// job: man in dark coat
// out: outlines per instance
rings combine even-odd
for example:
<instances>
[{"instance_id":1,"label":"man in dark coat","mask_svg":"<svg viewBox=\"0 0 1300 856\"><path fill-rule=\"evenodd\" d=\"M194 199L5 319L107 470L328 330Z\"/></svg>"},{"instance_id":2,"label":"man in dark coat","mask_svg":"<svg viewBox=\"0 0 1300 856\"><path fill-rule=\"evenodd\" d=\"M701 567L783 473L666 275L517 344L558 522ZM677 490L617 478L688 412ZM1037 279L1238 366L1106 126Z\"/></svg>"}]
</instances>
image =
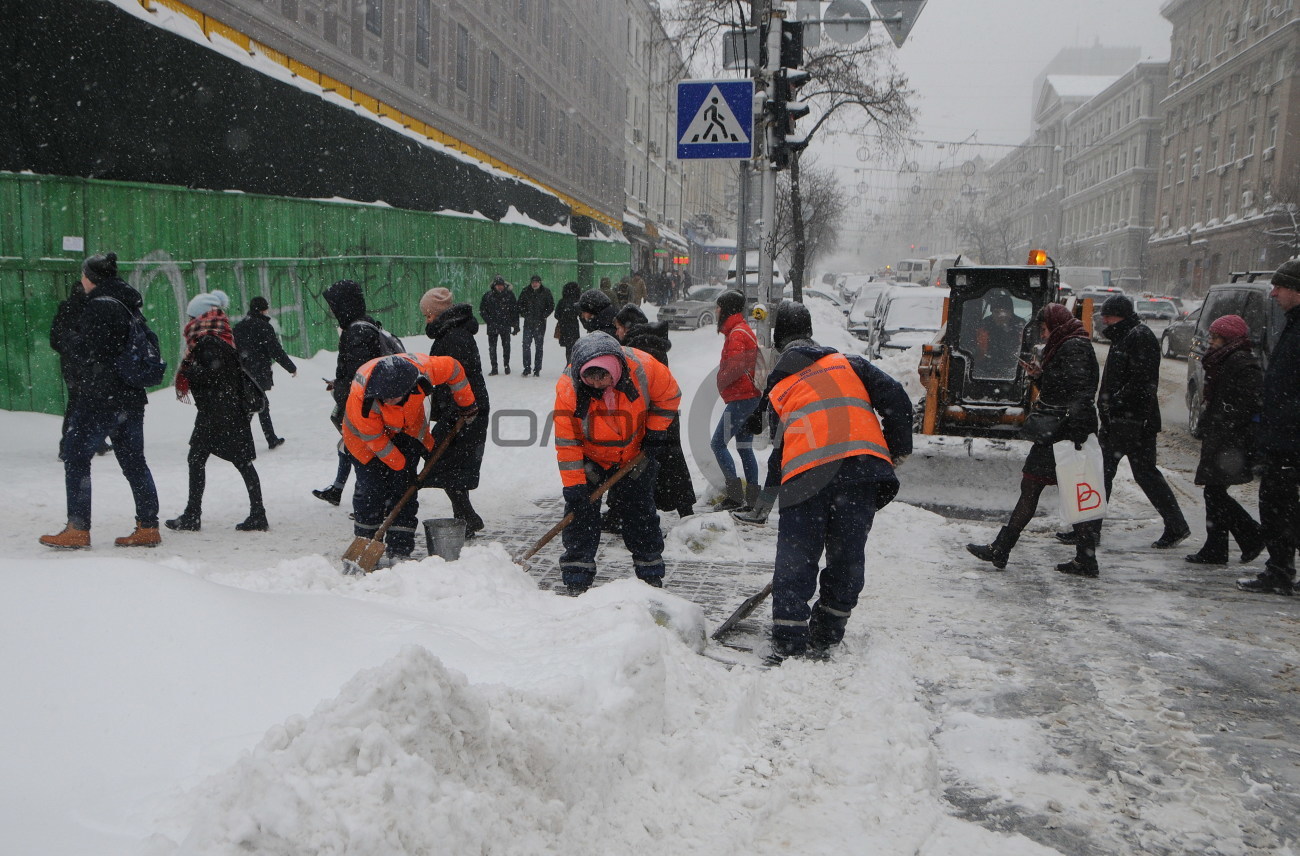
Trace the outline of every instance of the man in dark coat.
<instances>
[{"instance_id":1,"label":"man in dark coat","mask_svg":"<svg viewBox=\"0 0 1300 856\"><path fill-rule=\"evenodd\" d=\"M46 546L69 549L90 547L91 501L91 460L106 438L111 439L115 456L130 486L135 504L136 529L130 535L114 539L117 547L155 546L161 542L158 531L158 494L144 454L143 422L147 390L128 384L118 373L117 360L129 345L133 318L139 318L143 302L140 294L119 278L116 253L92 256L83 263L81 285L88 299L68 336L63 354L72 368L78 393L74 408L70 412L63 444L68 523L62 532L38 539Z\"/></svg>"},{"instance_id":2,"label":"man in dark coat","mask_svg":"<svg viewBox=\"0 0 1300 856\"><path fill-rule=\"evenodd\" d=\"M572 348L582 333L579 316L579 301L582 293L581 286L575 281L569 281L564 285L561 298L554 312L556 320L556 337L561 347L565 348L565 358L567 363Z\"/></svg>"},{"instance_id":3,"label":"man in dark coat","mask_svg":"<svg viewBox=\"0 0 1300 856\"><path fill-rule=\"evenodd\" d=\"M1156 439L1161 427L1158 393L1161 358L1159 341L1137 315L1132 300L1122 295L1114 295L1102 304L1101 315L1106 327L1103 334L1112 342L1102 374L1097 403L1101 428L1098 437L1103 453L1107 497L1111 494L1112 483L1120 460L1127 456L1135 481L1164 520L1164 532L1151 546L1160 549L1170 548L1185 540L1191 533L1176 497L1158 468Z\"/></svg>"},{"instance_id":4,"label":"man in dark coat","mask_svg":"<svg viewBox=\"0 0 1300 856\"><path fill-rule=\"evenodd\" d=\"M479 486L481 464L487 442L490 404L487 386L483 376L481 357L475 337L480 327L469 303L453 304L453 295L448 288L433 288L422 297L420 305L427 323L426 334L432 341L429 355L451 357L457 360L464 370L478 408L477 419L463 426L445 454L437 461L425 480L423 487L443 488L451 504L453 516L465 522L466 536L471 538L486 525L472 505L469 494ZM437 386L429 397L432 428L436 444L440 444L462 414L462 409L446 386Z\"/></svg>"},{"instance_id":5,"label":"man in dark coat","mask_svg":"<svg viewBox=\"0 0 1300 856\"><path fill-rule=\"evenodd\" d=\"M617 310L609 296L602 290L590 290L583 293L579 299L578 305L581 322L587 333L599 331L617 337L614 320Z\"/></svg>"},{"instance_id":6,"label":"man in dark coat","mask_svg":"<svg viewBox=\"0 0 1300 856\"><path fill-rule=\"evenodd\" d=\"M491 368L490 376L498 375L497 343L500 339L505 374L510 374L511 336L519 332L519 316L517 300L505 279L499 275L494 278L490 288L481 299L479 309L480 316L487 330Z\"/></svg>"},{"instance_id":7,"label":"man in dark coat","mask_svg":"<svg viewBox=\"0 0 1300 856\"><path fill-rule=\"evenodd\" d=\"M241 363L265 393L273 387L272 361L276 362L292 376L296 377L296 365L285 351L268 315L269 303L265 297L257 296L250 301L248 315L232 328ZM269 413L269 400L259 414L260 425L270 449L274 449L285 442L284 438L276 436Z\"/></svg>"},{"instance_id":8,"label":"man in dark coat","mask_svg":"<svg viewBox=\"0 0 1300 856\"><path fill-rule=\"evenodd\" d=\"M519 317L522 323L523 376L539 376L542 362L542 353L547 321L555 307L553 295L543 284L540 276L533 275L528 286L518 298L517 303Z\"/></svg>"},{"instance_id":9,"label":"man in dark coat","mask_svg":"<svg viewBox=\"0 0 1300 856\"><path fill-rule=\"evenodd\" d=\"M1295 552L1300 540L1300 430L1300 259L1294 259L1281 265L1271 278L1272 290L1269 295L1285 313L1285 325L1272 350L1264 376L1258 450L1263 462L1259 497L1260 521L1269 553L1265 568L1255 579L1238 580L1238 586L1242 591L1288 595L1293 593L1295 577Z\"/></svg>"},{"instance_id":10,"label":"man in dark coat","mask_svg":"<svg viewBox=\"0 0 1300 856\"><path fill-rule=\"evenodd\" d=\"M68 416L75 408L78 391L76 366L68 357L78 320L89 299L79 280L73 284L68 297L60 302L51 325L49 340L50 348L60 355L60 371L67 393L67 400L63 417L58 459L64 461L63 447L68 425ZM112 449L106 440L97 451L100 456Z\"/></svg>"},{"instance_id":11,"label":"man in dark coat","mask_svg":"<svg viewBox=\"0 0 1300 856\"><path fill-rule=\"evenodd\" d=\"M363 288L353 280L338 280L323 293L323 297L339 325L340 331L335 377L327 386L333 397L335 403L330 420L341 431L342 420L351 384L360 366L382 355L381 324L368 315ZM329 487L312 491L314 496L336 506L340 504L343 490L352 467L352 460L346 450L340 445L335 479Z\"/></svg>"}]
</instances>

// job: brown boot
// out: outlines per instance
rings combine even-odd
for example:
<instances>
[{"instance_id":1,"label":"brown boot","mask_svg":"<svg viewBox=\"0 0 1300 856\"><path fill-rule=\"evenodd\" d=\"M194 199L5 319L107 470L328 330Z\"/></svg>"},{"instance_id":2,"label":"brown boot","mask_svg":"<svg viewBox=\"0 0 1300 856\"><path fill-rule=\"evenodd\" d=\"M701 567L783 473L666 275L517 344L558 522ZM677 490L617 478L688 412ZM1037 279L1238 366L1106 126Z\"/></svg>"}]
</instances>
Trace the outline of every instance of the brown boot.
<instances>
[{"instance_id":1,"label":"brown boot","mask_svg":"<svg viewBox=\"0 0 1300 856\"><path fill-rule=\"evenodd\" d=\"M44 535L39 538L39 542L46 546L62 549L84 549L90 547L90 530L77 529L69 522L60 533L53 535Z\"/></svg>"},{"instance_id":2,"label":"brown boot","mask_svg":"<svg viewBox=\"0 0 1300 856\"><path fill-rule=\"evenodd\" d=\"M161 542L160 533L156 526L151 528L141 527L138 521L136 527L130 535L116 538L114 542L117 547L157 547Z\"/></svg>"}]
</instances>

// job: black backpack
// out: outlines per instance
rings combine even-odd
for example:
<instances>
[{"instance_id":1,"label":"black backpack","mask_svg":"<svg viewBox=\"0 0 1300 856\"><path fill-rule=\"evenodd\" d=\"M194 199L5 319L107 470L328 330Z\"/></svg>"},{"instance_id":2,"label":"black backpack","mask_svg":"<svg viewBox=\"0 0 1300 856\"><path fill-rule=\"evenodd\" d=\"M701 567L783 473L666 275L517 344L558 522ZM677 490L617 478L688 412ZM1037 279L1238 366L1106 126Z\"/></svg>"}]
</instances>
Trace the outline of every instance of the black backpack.
<instances>
[{"instance_id":1,"label":"black backpack","mask_svg":"<svg viewBox=\"0 0 1300 856\"><path fill-rule=\"evenodd\" d=\"M162 358L159 339L141 314L133 310L117 298L105 296L97 299L110 300L123 308L128 314L130 323L127 344L115 362L115 368L121 380L129 386L142 389L161 385L168 365Z\"/></svg>"},{"instance_id":2,"label":"black backpack","mask_svg":"<svg viewBox=\"0 0 1300 856\"><path fill-rule=\"evenodd\" d=\"M400 339L377 324L364 320L353 321L353 326L364 325L373 328L378 332L380 351L380 356L385 356L409 353Z\"/></svg>"}]
</instances>

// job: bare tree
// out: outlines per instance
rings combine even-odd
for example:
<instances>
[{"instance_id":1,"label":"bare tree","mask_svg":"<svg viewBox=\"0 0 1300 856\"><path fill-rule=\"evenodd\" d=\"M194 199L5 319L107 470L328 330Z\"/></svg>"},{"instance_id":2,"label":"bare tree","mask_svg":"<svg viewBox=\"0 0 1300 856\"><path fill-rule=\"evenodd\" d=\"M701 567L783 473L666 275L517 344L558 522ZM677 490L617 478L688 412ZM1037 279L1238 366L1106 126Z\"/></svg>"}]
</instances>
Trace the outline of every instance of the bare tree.
<instances>
[{"instance_id":1,"label":"bare tree","mask_svg":"<svg viewBox=\"0 0 1300 856\"><path fill-rule=\"evenodd\" d=\"M801 288L807 271L815 268L818 260L833 252L838 244L841 225L848 206L848 195L832 170L795 163L788 173L781 174L778 179L776 203L777 217L773 232L773 245L767 248L773 255L789 259L790 283ZM796 229L795 217L800 219L801 229Z\"/></svg>"},{"instance_id":2,"label":"bare tree","mask_svg":"<svg viewBox=\"0 0 1300 856\"><path fill-rule=\"evenodd\" d=\"M1005 265L1013 263L1013 250L1020 242L1019 234L1013 225L1015 221L1010 213L987 209L978 212L972 209L966 216L959 227L958 232L959 239L965 244L975 249L978 258L983 264Z\"/></svg>"},{"instance_id":3,"label":"bare tree","mask_svg":"<svg viewBox=\"0 0 1300 856\"><path fill-rule=\"evenodd\" d=\"M1289 257L1300 256L1300 176L1292 176L1284 180L1269 192L1265 198L1269 217L1262 231L1267 242L1286 251Z\"/></svg>"},{"instance_id":4,"label":"bare tree","mask_svg":"<svg viewBox=\"0 0 1300 856\"><path fill-rule=\"evenodd\" d=\"M891 49L873 33L856 44L844 45L825 40L820 46L806 51L803 66L809 76L798 97L810 106L810 115L802 120L797 130L810 141L820 133L869 134L876 145L885 148L898 145L916 123L910 100L913 94L904 75L893 65ZM676 9L665 14L666 21L679 38L679 45L693 67L702 72L715 69L721 32L749 23L751 6L743 0L681 0ZM802 203L799 151L791 158L787 219L793 231L790 252L790 278L799 300L807 266L806 218L799 210Z\"/></svg>"}]
</instances>

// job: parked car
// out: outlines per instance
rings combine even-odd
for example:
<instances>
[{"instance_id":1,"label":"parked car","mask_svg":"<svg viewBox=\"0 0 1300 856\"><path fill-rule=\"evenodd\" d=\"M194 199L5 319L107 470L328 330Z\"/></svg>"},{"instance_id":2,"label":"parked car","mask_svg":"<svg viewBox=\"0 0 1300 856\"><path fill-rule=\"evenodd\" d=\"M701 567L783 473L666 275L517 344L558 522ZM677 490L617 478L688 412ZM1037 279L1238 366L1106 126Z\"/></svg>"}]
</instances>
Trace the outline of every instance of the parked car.
<instances>
[{"instance_id":1,"label":"parked car","mask_svg":"<svg viewBox=\"0 0 1300 856\"><path fill-rule=\"evenodd\" d=\"M850 305L828 291L816 288L804 288L802 292L803 302L807 303L809 299L824 300L832 304L843 313L847 315L850 310ZM786 286L783 292L784 299L793 299L793 286Z\"/></svg>"},{"instance_id":2,"label":"parked car","mask_svg":"<svg viewBox=\"0 0 1300 856\"><path fill-rule=\"evenodd\" d=\"M885 349L905 349L931 341L942 328L944 302L950 291L946 288L902 286L887 290L879 296L868 347L869 354L874 358L879 358Z\"/></svg>"},{"instance_id":3,"label":"parked car","mask_svg":"<svg viewBox=\"0 0 1300 856\"><path fill-rule=\"evenodd\" d=\"M1189 416L1189 429L1195 430L1204 406L1202 398L1204 372L1201 361L1209 346L1209 326L1223 315L1236 314L1243 318L1249 327L1254 351L1265 368L1285 322L1285 317L1279 305L1269 298L1271 271L1251 271L1232 274L1232 282L1211 286L1201 307L1194 330L1188 356L1188 377L1186 397Z\"/></svg>"},{"instance_id":4,"label":"parked car","mask_svg":"<svg viewBox=\"0 0 1300 856\"><path fill-rule=\"evenodd\" d=\"M892 281L882 279L865 284L859 290L850 308L848 319L848 328L851 334L864 341L869 341L876 308L880 294L894 286Z\"/></svg>"},{"instance_id":5,"label":"parked car","mask_svg":"<svg viewBox=\"0 0 1300 856\"><path fill-rule=\"evenodd\" d=\"M1151 297L1153 298L1141 298L1134 301L1137 314L1142 320L1160 320L1173 321L1182 316L1176 305L1168 299Z\"/></svg>"},{"instance_id":6,"label":"parked car","mask_svg":"<svg viewBox=\"0 0 1300 856\"><path fill-rule=\"evenodd\" d=\"M1164 356L1172 358L1187 358L1190 350L1193 334L1200 315L1201 310L1197 309L1184 317L1173 322L1161 333L1161 345Z\"/></svg>"},{"instance_id":7,"label":"parked car","mask_svg":"<svg viewBox=\"0 0 1300 856\"><path fill-rule=\"evenodd\" d=\"M834 290L839 296L842 301L849 304L853 303L858 293L866 286L880 281L882 278L874 274L850 273L839 277Z\"/></svg>"},{"instance_id":8,"label":"parked car","mask_svg":"<svg viewBox=\"0 0 1300 856\"><path fill-rule=\"evenodd\" d=\"M711 326L716 323L716 302L718 297L729 288L725 286L700 286L692 289L687 297L668 303L658 310L658 320L667 323L670 329L694 329Z\"/></svg>"}]
</instances>

